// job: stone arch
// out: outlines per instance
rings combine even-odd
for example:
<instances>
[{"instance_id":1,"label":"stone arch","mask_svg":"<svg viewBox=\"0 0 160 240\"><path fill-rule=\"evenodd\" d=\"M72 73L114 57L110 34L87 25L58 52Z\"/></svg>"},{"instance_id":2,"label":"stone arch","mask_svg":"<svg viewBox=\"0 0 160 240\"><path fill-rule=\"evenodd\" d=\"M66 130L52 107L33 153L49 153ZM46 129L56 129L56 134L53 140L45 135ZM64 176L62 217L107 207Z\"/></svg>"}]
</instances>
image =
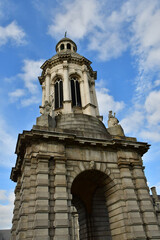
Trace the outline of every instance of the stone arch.
<instances>
[{"instance_id":1,"label":"stone arch","mask_svg":"<svg viewBox=\"0 0 160 240\"><path fill-rule=\"evenodd\" d=\"M57 79L62 79L60 80L64 81L63 76L62 74L55 74L52 78L51 83L54 84L55 83Z\"/></svg>"},{"instance_id":2,"label":"stone arch","mask_svg":"<svg viewBox=\"0 0 160 240\"><path fill-rule=\"evenodd\" d=\"M64 96L63 91L63 79L62 75L58 74L56 74L52 80L54 96L54 108L55 110L59 109L63 107L63 94Z\"/></svg>"},{"instance_id":3,"label":"stone arch","mask_svg":"<svg viewBox=\"0 0 160 240\"><path fill-rule=\"evenodd\" d=\"M72 74L69 76L70 84L71 97L72 103L72 107L80 107L82 106L81 102L81 98L80 83L80 78L78 74Z\"/></svg>"},{"instance_id":4,"label":"stone arch","mask_svg":"<svg viewBox=\"0 0 160 240\"><path fill-rule=\"evenodd\" d=\"M82 77L82 75L76 71L75 70L71 70L69 74L69 79L72 77L76 77L79 81Z\"/></svg>"},{"instance_id":5,"label":"stone arch","mask_svg":"<svg viewBox=\"0 0 160 240\"><path fill-rule=\"evenodd\" d=\"M112 219L111 221L113 209L115 208L119 209L119 214L123 215L121 203L118 201L120 200L118 192L119 192L119 188L112 177L110 171L104 171L106 172L101 171L96 169L96 163L95 168L91 169L88 167L92 164L86 163L82 163L81 168L78 167L74 175L70 176L71 184L72 204L77 210L79 218L79 236L80 240L82 239L86 240L99 239L103 240L104 239L115 239L112 236L116 230L115 226L116 219L113 223ZM119 217L122 219L124 218L119 216L117 222ZM108 176L105 172L109 174ZM85 234L84 229L86 229Z\"/></svg>"},{"instance_id":6,"label":"stone arch","mask_svg":"<svg viewBox=\"0 0 160 240\"><path fill-rule=\"evenodd\" d=\"M117 183L111 169L107 168L107 167L106 163L90 161L91 162L85 161L87 162L83 161L83 162L81 161L74 167L74 171L71 172L70 177L71 184L72 184L75 178L81 173L86 170L88 170L95 169L95 170L103 172L103 173L108 175L115 184L115 187L118 191L119 187L119 185L117 188ZM93 168L92 166L93 164Z\"/></svg>"},{"instance_id":7,"label":"stone arch","mask_svg":"<svg viewBox=\"0 0 160 240\"><path fill-rule=\"evenodd\" d=\"M72 203L75 207L77 211L79 218L79 235L80 239L98 239L98 237L102 239L107 238L107 237L111 238L111 232L109 222L108 212L105 197L105 186L106 186L105 182L109 177L102 172L94 169L86 170L81 172L74 180L71 187ZM86 231L83 230L86 229Z\"/></svg>"}]
</instances>

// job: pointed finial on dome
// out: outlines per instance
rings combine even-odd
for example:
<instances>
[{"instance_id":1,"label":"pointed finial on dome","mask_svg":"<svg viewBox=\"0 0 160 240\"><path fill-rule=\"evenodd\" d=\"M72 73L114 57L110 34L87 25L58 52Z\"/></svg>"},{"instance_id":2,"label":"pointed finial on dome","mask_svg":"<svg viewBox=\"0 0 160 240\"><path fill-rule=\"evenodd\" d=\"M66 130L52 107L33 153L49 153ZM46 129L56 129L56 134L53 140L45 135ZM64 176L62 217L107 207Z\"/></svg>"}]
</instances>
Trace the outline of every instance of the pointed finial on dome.
<instances>
[{"instance_id":1,"label":"pointed finial on dome","mask_svg":"<svg viewBox=\"0 0 160 240\"><path fill-rule=\"evenodd\" d=\"M65 34L64 36L66 39L67 35L67 31L65 31Z\"/></svg>"}]
</instances>

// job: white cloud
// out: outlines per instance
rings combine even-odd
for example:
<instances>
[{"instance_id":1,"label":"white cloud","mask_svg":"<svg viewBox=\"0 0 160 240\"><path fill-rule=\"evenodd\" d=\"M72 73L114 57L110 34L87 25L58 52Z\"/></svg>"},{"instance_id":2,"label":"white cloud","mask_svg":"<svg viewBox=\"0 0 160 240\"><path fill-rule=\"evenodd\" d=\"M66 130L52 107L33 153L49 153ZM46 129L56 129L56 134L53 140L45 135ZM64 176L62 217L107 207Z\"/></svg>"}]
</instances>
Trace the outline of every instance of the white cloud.
<instances>
[{"instance_id":1,"label":"white cloud","mask_svg":"<svg viewBox=\"0 0 160 240\"><path fill-rule=\"evenodd\" d=\"M1 190L0 188L0 201L3 201L7 199L6 192L6 190Z\"/></svg>"},{"instance_id":2,"label":"white cloud","mask_svg":"<svg viewBox=\"0 0 160 240\"><path fill-rule=\"evenodd\" d=\"M100 5L97 0L87 0L89 1L82 0L80 1L76 0L74 1L64 1L64 11L60 11L55 15L53 19L53 23L49 26L49 34L54 37L57 36L59 37L67 30L70 36L74 38L78 38L78 39L82 38L88 33L92 31L94 27L102 27L102 23L101 16L99 13L103 4L103 0Z\"/></svg>"},{"instance_id":3,"label":"white cloud","mask_svg":"<svg viewBox=\"0 0 160 240\"><path fill-rule=\"evenodd\" d=\"M17 89L14 91L9 93L9 95L11 102L13 102L17 100L19 98L25 95L25 90L23 89Z\"/></svg>"},{"instance_id":4,"label":"white cloud","mask_svg":"<svg viewBox=\"0 0 160 240\"><path fill-rule=\"evenodd\" d=\"M160 86L160 79L157 79L154 83L155 88L156 87Z\"/></svg>"},{"instance_id":5,"label":"white cloud","mask_svg":"<svg viewBox=\"0 0 160 240\"><path fill-rule=\"evenodd\" d=\"M44 60L37 60L37 61L29 59L25 59L24 62L24 64L22 68L22 74L21 72L18 76L24 81L25 86L28 90L30 93L35 94L37 91L38 76L41 74L41 70L40 68Z\"/></svg>"},{"instance_id":6,"label":"white cloud","mask_svg":"<svg viewBox=\"0 0 160 240\"><path fill-rule=\"evenodd\" d=\"M120 123L124 129L125 133L127 134L131 133L136 135L140 130L141 128L144 124L145 117L144 116L144 112L142 108L141 112L139 109L133 109L132 111L131 109L127 116L123 119L122 119Z\"/></svg>"},{"instance_id":7,"label":"white cloud","mask_svg":"<svg viewBox=\"0 0 160 240\"><path fill-rule=\"evenodd\" d=\"M159 109L160 103L160 90L154 90L156 91L151 91L147 97L146 98L144 104L134 105L133 105L132 109L128 110L127 114L121 122L120 122L124 129L125 133L129 134L133 134L143 139L148 141L159 142L160 140L160 113Z\"/></svg>"},{"instance_id":8,"label":"white cloud","mask_svg":"<svg viewBox=\"0 0 160 240\"><path fill-rule=\"evenodd\" d=\"M111 110L116 113L120 111L124 108L125 105L123 101L119 101L119 102L114 100L113 95L112 97L109 93L109 90L105 88L98 88L96 92L97 92L98 106L99 104L100 114L104 115L108 115L108 112Z\"/></svg>"},{"instance_id":9,"label":"white cloud","mask_svg":"<svg viewBox=\"0 0 160 240\"><path fill-rule=\"evenodd\" d=\"M14 200L14 192L12 191L0 190L0 217L1 215L0 220L0 229L10 229L11 227L12 218L13 214Z\"/></svg>"},{"instance_id":10,"label":"white cloud","mask_svg":"<svg viewBox=\"0 0 160 240\"><path fill-rule=\"evenodd\" d=\"M19 26L18 25L14 20L13 22L12 22L8 25L4 27L2 26L0 26L0 46L5 44L10 40L18 45L26 43L25 42L25 33L23 29Z\"/></svg>"},{"instance_id":11,"label":"white cloud","mask_svg":"<svg viewBox=\"0 0 160 240\"><path fill-rule=\"evenodd\" d=\"M64 9L59 11L55 13L53 18L52 23L49 27L49 34L53 37L61 38L63 32L67 31L70 37L74 39L81 39L85 37L89 37L89 42L88 47L90 50L94 50L98 51L98 55L101 60L107 60L105 59L115 58L121 55L122 52L126 49L127 45L127 41L123 41L124 34L121 34L121 27L122 19L120 19L120 15L113 11L111 15L108 14L108 11L104 12L104 6L107 7L106 1L101 1L101 5L98 0L90 0L86 1L84 0L80 1L76 0L74 1L68 1L64 3Z\"/></svg>"},{"instance_id":12,"label":"white cloud","mask_svg":"<svg viewBox=\"0 0 160 240\"><path fill-rule=\"evenodd\" d=\"M11 82L10 79L15 80L18 78L24 83L24 88L19 88L13 91L8 93L11 102L14 102L20 99L20 101L19 101L22 107L26 107L30 105L39 103L42 100L40 99L38 76L42 75L41 74L41 70L40 68L44 60L37 60L25 59L24 62L21 73L17 74L17 75L10 78L7 78L6 81Z\"/></svg>"},{"instance_id":13,"label":"white cloud","mask_svg":"<svg viewBox=\"0 0 160 240\"><path fill-rule=\"evenodd\" d=\"M159 182L155 185L157 194L160 194L160 182Z\"/></svg>"},{"instance_id":14,"label":"white cloud","mask_svg":"<svg viewBox=\"0 0 160 240\"><path fill-rule=\"evenodd\" d=\"M93 51L93 50L98 52L98 57L102 60L108 60L119 57L128 47L136 59L136 63L140 74L137 77L137 93L140 96L149 91L152 86L151 81L152 76L145 76L149 74L152 75L155 70L159 71L160 53L160 30L159 26L160 18L160 2L157 0L135 0L121 1L121 5L113 1L112 8L110 1L101 1L101 5L98 0L81 1L76 0L72 1L66 1L59 5L59 8L53 15L52 23L49 27L49 34L54 37L61 37L63 32L68 31L70 37L74 39L88 38L88 48Z\"/></svg>"},{"instance_id":15,"label":"white cloud","mask_svg":"<svg viewBox=\"0 0 160 240\"><path fill-rule=\"evenodd\" d=\"M149 128L146 130L141 129L140 134L141 137L145 140L155 142L159 142L160 140L160 127L158 128L157 126L157 129L154 129L150 128L149 130Z\"/></svg>"},{"instance_id":16,"label":"white cloud","mask_svg":"<svg viewBox=\"0 0 160 240\"><path fill-rule=\"evenodd\" d=\"M11 155L13 159L13 153L15 149L16 144L16 140L13 136L13 134L11 134L9 129L10 129L6 124L6 123L2 117L0 119L0 137L1 135L0 142L0 148L1 156L0 165L7 166L7 167L11 167L12 166L12 162Z\"/></svg>"},{"instance_id":17,"label":"white cloud","mask_svg":"<svg viewBox=\"0 0 160 240\"><path fill-rule=\"evenodd\" d=\"M160 90L158 91L154 91L150 92L147 98L146 99L145 104L145 108L147 112L147 120L150 126L153 125L157 125L159 123L160 125Z\"/></svg>"},{"instance_id":18,"label":"white cloud","mask_svg":"<svg viewBox=\"0 0 160 240\"><path fill-rule=\"evenodd\" d=\"M145 95L145 98L153 86L153 79L159 75L160 69L159 71L160 53L160 30L159 26L160 18L160 2L156 0L151 1L149 0L135 1L131 0L124 4L123 8L129 12L128 18L131 20L129 25L131 33L130 43L130 47L133 55L136 59L136 62L139 73L137 77L136 86L136 91L140 101Z\"/></svg>"},{"instance_id":19,"label":"white cloud","mask_svg":"<svg viewBox=\"0 0 160 240\"><path fill-rule=\"evenodd\" d=\"M22 107L26 107L31 105L39 103L41 99L38 99L40 98L36 96L32 96L32 97L24 99L21 100L21 103Z\"/></svg>"}]
</instances>

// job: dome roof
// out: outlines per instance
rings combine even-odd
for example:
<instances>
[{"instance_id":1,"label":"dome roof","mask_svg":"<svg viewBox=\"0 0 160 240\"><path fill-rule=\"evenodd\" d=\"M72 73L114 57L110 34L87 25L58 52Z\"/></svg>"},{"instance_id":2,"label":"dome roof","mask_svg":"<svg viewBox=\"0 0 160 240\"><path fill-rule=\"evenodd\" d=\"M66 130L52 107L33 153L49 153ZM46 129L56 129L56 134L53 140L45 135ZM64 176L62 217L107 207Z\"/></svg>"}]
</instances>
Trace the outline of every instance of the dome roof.
<instances>
[{"instance_id":1,"label":"dome roof","mask_svg":"<svg viewBox=\"0 0 160 240\"><path fill-rule=\"evenodd\" d=\"M56 52L58 52L58 47L63 43L67 43L67 42L74 46L75 50L74 49L75 53L77 50L77 46L74 41L73 41L69 38L65 37L63 38L57 43L56 48Z\"/></svg>"}]
</instances>

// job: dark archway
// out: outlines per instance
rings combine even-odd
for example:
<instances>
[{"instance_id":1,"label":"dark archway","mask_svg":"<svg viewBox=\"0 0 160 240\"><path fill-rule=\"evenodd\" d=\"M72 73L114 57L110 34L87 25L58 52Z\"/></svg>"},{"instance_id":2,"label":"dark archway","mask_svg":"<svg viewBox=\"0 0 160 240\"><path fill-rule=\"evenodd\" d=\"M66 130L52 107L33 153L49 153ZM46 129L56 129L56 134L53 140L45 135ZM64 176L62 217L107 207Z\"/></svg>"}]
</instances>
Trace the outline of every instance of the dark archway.
<instances>
[{"instance_id":1,"label":"dark archway","mask_svg":"<svg viewBox=\"0 0 160 240\"><path fill-rule=\"evenodd\" d=\"M99 171L95 170L88 170L79 174L74 180L71 188L71 192L73 197L72 204L77 210L79 222L79 239L82 240L107 240L105 239L112 240L111 236L109 220L105 194L106 190L106 185L111 181L107 175Z\"/></svg>"}]
</instances>

